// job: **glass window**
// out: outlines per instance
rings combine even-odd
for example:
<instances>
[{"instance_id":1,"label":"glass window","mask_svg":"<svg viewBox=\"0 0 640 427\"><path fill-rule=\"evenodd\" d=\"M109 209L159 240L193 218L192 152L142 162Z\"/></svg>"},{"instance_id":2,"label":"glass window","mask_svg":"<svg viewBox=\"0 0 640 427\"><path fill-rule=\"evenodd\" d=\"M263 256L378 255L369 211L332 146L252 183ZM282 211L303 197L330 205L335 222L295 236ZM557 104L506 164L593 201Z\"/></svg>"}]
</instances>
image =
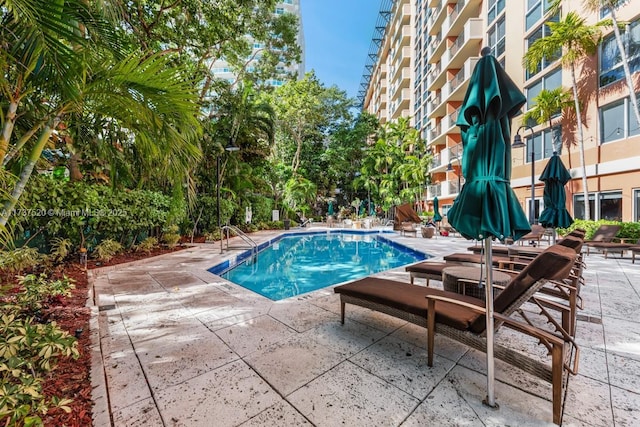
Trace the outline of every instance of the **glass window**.
<instances>
[{"instance_id":1,"label":"glass window","mask_svg":"<svg viewBox=\"0 0 640 427\"><path fill-rule=\"evenodd\" d=\"M554 143L558 154L562 154L561 130L561 126L554 126L551 130L547 129L536 133L526 139L527 149L527 157L526 162L530 162L532 145L534 150L536 161L551 157L554 152Z\"/></svg>"},{"instance_id":2,"label":"glass window","mask_svg":"<svg viewBox=\"0 0 640 427\"><path fill-rule=\"evenodd\" d=\"M640 190L634 190L634 221L639 222L640 222Z\"/></svg>"},{"instance_id":3,"label":"glass window","mask_svg":"<svg viewBox=\"0 0 640 427\"><path fill-rule=\"evenodd\" d=\"M527 48L539 39L549 36L551 34L551 30L547 24L549 22L559 22L559 15L557 14L548 19L545 24L539 26L526 40ZM526 70L526 80L532 77L542 70L546 68L552 64L558 59L559 59L562 53L560 49L553 55L547 59L543 59L533 72L529 72L529 70Z\"/></svg>"},{"instance_id":4,"label":"glass window","mask_svg":"<svg viewBox=\"0 0 640 427\"><path fill-rule=\"evenodd\" d=\"M526 88L527 106L527 110L531 108L535 103L534 99L536 98L542 89L552 90L562 86L562 69L558 68L557 70L550 73L535 82Z\"/></svg>"},{"instance_id":5,"label":"glass window","mask_svg":"<svg viewBox=\"0 0 640 427\"><path fill-rule=\"evenodd\" d=\"M614 34L612 33L604 38L601 44L600 51L600 87L605 86L624 78L624 72L622 65L621 57ZM637 20L627 26L621 33L631 73L640 71L640 20Z\"/></svg>"},{"instance_id":6,"label":"glass window","mask_svg":"<svg viewBox=\"0 0 640 427\"><path fill-rule=\"evenodd\" d=\"M620 101L601 108L601 142L604 143L620 139L624 137L624 120L625 116L624 111L624 101Z\"/></svg>"},{"instance_id":7,"label":"glass window","mask_svg":"<svg viewBox=\"0 0 640 427\"><path fill-rule=\"evenodd\" d=\"M574 219L585 219L584 196L581 192L580 194L574 194ZM595 220L595 194L589 194L589 198L590 218L588 219Z\"/></svg>"},{"instance_id":8,"label":"glass window","mask_svg":"<svg viewBox=\"0 0 640 427\"><path fill-rule=\"evenodd\" d=\"M629 99L628 106L627 111L628 109L628 136L632 136L640 134L640 125L637 121L636 115L633 110L634 108ZM640 102L640 95L636 94L636 99L639 99L638 102Z\"/></svg>"},{"instance_id":9,"label":"glass window","mask_svg":"<svg viewBox=\"0 0 640 427\"><path fill-rule=\"evenodd\" d=\"M505 6L505 0L489 0L488 5L488 23L491 23L494 19L500 15Z\"/></svg>"},{"instance_id":10,"label":"glass window","mask_svg":"<svg viewBox=\"0 0 640 427\"><path fill-rule=\"evenodd\" d=\"M488 36L489 47L492 49L492 53L496 58L501 56L505 51L505 21L504 17L489 29Z\"/></svg>"},{"instance_id":11,"label":"glass window","mask_svg":"<svg viewBox=\"0 0 640 427\"><path fill-rule=\"evenodd\" d=\"M599 196L599 206L600 210L599 215L599 219L619 221L623 220L622 219L622 191L617 191L615 192L601 193Z\"/></svg>"}]
</instances>

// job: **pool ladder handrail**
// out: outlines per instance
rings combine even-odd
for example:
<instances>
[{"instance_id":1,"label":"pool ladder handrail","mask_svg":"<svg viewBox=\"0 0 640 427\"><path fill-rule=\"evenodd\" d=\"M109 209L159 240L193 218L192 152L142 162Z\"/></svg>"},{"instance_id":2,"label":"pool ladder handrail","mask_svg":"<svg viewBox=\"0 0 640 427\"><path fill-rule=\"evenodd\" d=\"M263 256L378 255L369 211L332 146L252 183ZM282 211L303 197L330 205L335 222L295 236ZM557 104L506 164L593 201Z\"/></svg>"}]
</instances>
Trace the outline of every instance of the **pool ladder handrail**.
<instances>
[{"instance_id":1,"label":"pool ladder handrail","mask_svg":"<svg viewBox=\"0 0 640 427\"><path fill-rule=\"evenodd\" d=\"M258 246L256 242L252 239L245 233L237 227L232 225L224 225L221 229L221 253L224 251L222 243L223 240L226 240L226 250L235 249L251 249L251 254L252 258L256 256L258 252ZM230 232L232 232L243 240L249 246L229 246Z\"/></svg>"}]
</instances>

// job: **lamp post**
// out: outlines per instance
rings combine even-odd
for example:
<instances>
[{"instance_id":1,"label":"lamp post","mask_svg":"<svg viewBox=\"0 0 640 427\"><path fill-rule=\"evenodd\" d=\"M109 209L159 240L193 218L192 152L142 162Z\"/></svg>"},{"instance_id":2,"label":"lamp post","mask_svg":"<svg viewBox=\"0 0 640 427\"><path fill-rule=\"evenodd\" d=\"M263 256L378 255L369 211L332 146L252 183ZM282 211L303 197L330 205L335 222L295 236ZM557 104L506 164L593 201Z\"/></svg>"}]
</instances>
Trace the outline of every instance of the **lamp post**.
<instances>
[{"instance_id":1,"label":"lamp post","mask_svg":"<svg viewBox=\"0 0 640 427\"><path fill-rule=\"evenodd\" d=\"M458 181L457 192L459 195L461 191L461 171L459 170L456 173ZM452 165L451 160L447 166L446 172L452 172L456 170L452 167ZM460 149L456 150L456 154L455 158L458 162L459 167L461 167L460 162L459 150Z\"/></svg>"},{"instance_id":2,"label":"lamp post","mask_svg":"<svg viewBox=\"0 0 640 427\"><path fill-rule=\"evenodd\" d=\"M222 229L220 211L220 198L221 176L221 154L217 154L217 165L216 172L217 178L216 182L217 198L217 223L218 229L220 233L221 254L223 250L222 243ZM230 152L234 152L239 150L240 148L234 144L233 139L230 139L229 142L225 148L225 151Z\"/></svg>"},{"instance_id":3,"label":"lamp post","mask_svg":"<svg viewBox=\"0 0 640 427\"><path fill-rule=\"evenodd\" d=\"M529 221L531 225L535 223L535 149L533 145L533 141L532 139L531 152L531 196L529 214ZM525 125L521 125L517 130L512 147L512 148L516 148L525 147L525 159L526 157L526 144L522 140L519 132L523 129L530 129L532 137L534 132L532 127Z\"/></svg>"}]
</instances>

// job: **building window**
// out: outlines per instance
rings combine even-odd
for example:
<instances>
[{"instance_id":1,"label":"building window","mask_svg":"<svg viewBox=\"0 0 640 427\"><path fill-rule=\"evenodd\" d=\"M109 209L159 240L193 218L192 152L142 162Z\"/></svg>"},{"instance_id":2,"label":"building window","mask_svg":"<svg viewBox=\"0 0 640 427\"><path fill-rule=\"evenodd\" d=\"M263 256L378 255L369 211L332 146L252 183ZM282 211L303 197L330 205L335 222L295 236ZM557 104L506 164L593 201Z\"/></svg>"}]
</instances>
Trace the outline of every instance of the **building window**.
<instances>
[{"instance_id":1,"label":"building window","mask_svg":"<svg viewBox=\"0 0 640 427\"><path fill-rule=\"evenodd\" d=\"M601 132L600 139L601 143L605 143L626 138L640 134L640 124L638 124L629 97L623 99L607 105L600 108L600 123Z\"/></svg>"},{"instance_id":2,"label":"building window","mask_svg":"<svg viewBox=\"0 0 640 427\"><path fill-rule=\"evenodd\" d=\"M598 218L605 220L622 221L622 191L614 191L616 192L599 193L599 213Z\"/></svg>"},{"instance_id":3,"label":"building window","mask_svg":"<svg viewBox=\"0 0 640 427\"><path fill-rule=\"evenodd\" d=\"M527 109L530 109L535 103L534 99L537 97L541 90L545 89L548 90L552 90L562 86L562 69L558 67L558 69L544 76L530 85L526 88L527 104Z\"/></svg>"},{"instance_id":4,"label":"building window","mask_svg":"<svg viewBox=\"0 0 640 427\"><path fill-rule=\"evenodd\" d=\"M525 16L526 26L527 31L535 25L544 15L548 10L550 6L550 0L527 0L527 11Z\"/></svg>"},{"instance_id":5,"label":"building window","mask_svg":"<svg viewBox=\"0 0 640 427\"><path fill-rule=\"evenodd\" d=\"M503 17L493 25L490 28L488 32L488 39L489 47L491 48L493 56L497 58L501 56L505 51L505 18Z\"/></svg>"},{"instance_id":6,"label":"building window","mask_svg":"<svg viewBox=\"0 0 640 427\"><path fill-rule=\"evenodd\" d=\"M560 15L556 14L548 20L542 25L539 26L530 36L526 38L526 43L527 49L536 41L541 38L547 37L552 33L548 25L548 22L559 22L559 16ZM526 70L526 79L529 79L534 76L542 70L546 68L560 58L562 52L559 49L558 52L552 57L548 59L543 59L533 72Z\"/></svg>"},{"instance_id":7,"label":"building window","mask_svg":"<svg viewBox=\"0 0 640 427\"><path fill-rule=\"evenodd\" d=\"M561 126L556 126L550 129L546 129L540 132L535 133L526 139L526 151L527 153L526 162L530 162L533 149L535 161L545 158L550 158L556 150L560 155L562 151L562 143Z\"/></svg>"},{"instance_id":8,"label":"building window","mask_svg":"<svg viewBox=\"0 0 640 427\"><path fill-rule=\"evenodd\" d=\"M634 221L636 222L640 222L640 190L636 189L633 193L634 193L633 204L634 202Z\"/></svg>"},{"instance_id":9,"label":"building window","mask_svg":"<svg viewBox=\"0 0 640 427\"><path fill-rule=\"evenodd\" d=\"M285 9L281 7L277 7L275 10L275 14L278 15L283 15L285 13Z\"/></svg>"},{"instance_id":10,"label":"building window","mask_svg":"<svg viewBox=\"0 0 640 427\"><path fill-rule=\"evenodd\" d=\"M490 23L500 15L505 6L505 0L489 0L488 3L488 21L486 22Z\"/></svg>"},{"instance_id":11,"label":"building window","mask_svg":"<svg viewBox=\"0 0 640 427\"><path fill-rule=\"evenodd\" d=\"M588 219L595 220L595 195L591 193L589 195L589 200L590 218L585 218L584 200L584 196L581 192L581 194L574 194L574 219Z\"/></svg>"},{"instance_id":12,"label":"building window","mask_svg":"<svg viewBox=\"0 0 640 427\"><path fill-rule=\"evenodd\" d=\"M624 71L622 67L621 58L614 33L613 33L604 38L600 48L600 86L602 87L620 80L624 79ZM640 20L636 20L629 25L621 33L631 73L640 71Z\"/></svg>"}]
</instances>

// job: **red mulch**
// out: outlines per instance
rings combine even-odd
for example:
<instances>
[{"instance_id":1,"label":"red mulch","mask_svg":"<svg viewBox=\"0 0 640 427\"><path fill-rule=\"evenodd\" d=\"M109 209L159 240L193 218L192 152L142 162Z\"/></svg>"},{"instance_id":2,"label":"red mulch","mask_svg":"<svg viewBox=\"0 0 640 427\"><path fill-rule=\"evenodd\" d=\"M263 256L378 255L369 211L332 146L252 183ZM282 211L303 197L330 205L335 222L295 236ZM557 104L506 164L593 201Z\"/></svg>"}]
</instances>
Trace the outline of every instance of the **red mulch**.
<instances>
[{"instance_id":1,"label":"red mulch","mask_svg":"<svg viewBox=\"0 0 640 427\"><path fill-rule=\"evenodd\" d=\"M54 427L66 426L71 427L88 427L92 425L92 409L90 372L91 368L91 348L89 323L90 317L90 310L86 306L88 291L88 283L86 271L78 263L68 263L57 269L56 276L65 275L75 280L75 287L70 297L62 299L57 305L48 307L46 313L48 320L57 322L59 326L70 333L78 335L78 347L80 356L77 360L69 359L61 360L57 367L43 385L43 391L46 396L55 396L74 400L69 406L73 409L68 413L58 409L51 409L47 415L43 417L44 425ZM149 253L134 252L121 254L106 262L88 261L87 265L89 269L123 263L184 249L184 245L173 248L159 248Z\"/></svg>"}]
</instances>

